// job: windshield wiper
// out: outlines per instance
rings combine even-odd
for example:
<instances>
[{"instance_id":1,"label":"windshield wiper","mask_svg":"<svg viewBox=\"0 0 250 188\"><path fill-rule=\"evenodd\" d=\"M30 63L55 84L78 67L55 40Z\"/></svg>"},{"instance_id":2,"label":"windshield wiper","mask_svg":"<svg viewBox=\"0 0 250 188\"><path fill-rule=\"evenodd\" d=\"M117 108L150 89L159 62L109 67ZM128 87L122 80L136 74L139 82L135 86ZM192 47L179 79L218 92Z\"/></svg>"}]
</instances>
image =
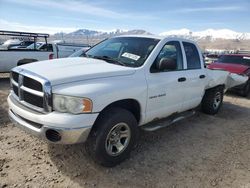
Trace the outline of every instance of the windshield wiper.
<instances>
[{"instance_id":1,"label":"windshield wiper","mask_svg":"<svg viewBox=\"0 0 250 188\"><path fill-rule=\"evenodd\" d=\"M126 66L126 64L117 60L107 56L90 56L93 58L104 60L108 62L109 62L120 65L125 66Z\"/></svg>"}]
</instances>

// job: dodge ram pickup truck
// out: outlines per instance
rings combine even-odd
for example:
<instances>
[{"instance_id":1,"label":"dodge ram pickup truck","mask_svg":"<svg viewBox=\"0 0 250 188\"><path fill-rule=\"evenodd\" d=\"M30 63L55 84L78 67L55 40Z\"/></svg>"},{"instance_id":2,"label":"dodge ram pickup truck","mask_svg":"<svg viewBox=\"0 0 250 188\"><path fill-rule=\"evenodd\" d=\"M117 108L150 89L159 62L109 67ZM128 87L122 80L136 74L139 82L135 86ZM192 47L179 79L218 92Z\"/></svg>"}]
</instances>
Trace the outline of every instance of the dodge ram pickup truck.
<instances>
[{"instance_id":1,"label":"dodge ram pickup truck","mask_svg":"<svg viewBox=\"0 0 250 188\"><path fill-rule=\"evenodd\" d=\"M246 77L219 70L209 70L205 68L201 52L196 44L189 40L174 38L163 38L155 36L121 36L105 40L88 50L83 57L59 59L20 66L11 70L11 91L8 97L9 116L15 125L51 143L66 144L73 144L86 142L85 146L95 161L105 166L113 166L120 163L128 157L137 139L139 128L149 131L153 131L171 124L193 114L197 106L201 106L202 111L208 114L216 114L222 105L224 91L229 88L244 83L247 79ZM164 123L156 121L164 118Z\"/></svg>"}]
</instances>

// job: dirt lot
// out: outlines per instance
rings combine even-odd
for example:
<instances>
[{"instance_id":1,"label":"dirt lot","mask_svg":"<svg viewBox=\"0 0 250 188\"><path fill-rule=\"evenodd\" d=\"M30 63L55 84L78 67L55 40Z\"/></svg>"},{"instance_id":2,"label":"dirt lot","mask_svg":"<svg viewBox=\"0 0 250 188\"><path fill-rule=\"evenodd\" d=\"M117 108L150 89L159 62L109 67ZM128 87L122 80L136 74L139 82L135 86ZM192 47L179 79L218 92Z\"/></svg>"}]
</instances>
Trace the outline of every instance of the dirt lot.
<instances>
[{"instance_id":1,"label":"dirt lot","mask_svg":"<svg viewBox=\"0 0 250 188\"><path fill-rule=\"evenodd\" d=\"M225 102L219 114L215 116L211 116L199 113L192 117L167 128L154 132L146 133L142 131L138 145L132 153L131 158L115 168L105 168L94 164L84 151L84 145L65 146L55 145L50 145L35 138L30 136L12 125L8 119L6 98L8 93L9 83L8 78L0 78L0 187L117 187L169 187L174 188L181 187L188 187L192 188L201 187L223 187L250 188L250 98L246 99L229 93L225 98Z\"/></svg>"}]
</instances>

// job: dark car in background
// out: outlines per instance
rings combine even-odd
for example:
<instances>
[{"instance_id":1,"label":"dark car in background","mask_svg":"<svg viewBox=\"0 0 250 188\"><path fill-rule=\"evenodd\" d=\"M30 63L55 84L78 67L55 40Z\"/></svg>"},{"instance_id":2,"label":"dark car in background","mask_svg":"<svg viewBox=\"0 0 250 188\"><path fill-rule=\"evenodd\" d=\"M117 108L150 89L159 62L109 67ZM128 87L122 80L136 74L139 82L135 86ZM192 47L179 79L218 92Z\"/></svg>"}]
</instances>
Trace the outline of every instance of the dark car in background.
<instances>
[{"instance_id":1,"label":"dark car in background","mask_svg":"<svg viewBox=\"0 0 250 188\"><path fill-rule=\"evenodd\" d=\"M244 54L229 54L225 55L221 55L218 59L218 60L208 66L208 68L213 69L221 69L234 73L248 76L249 78L247 82L245 84L235 87L234 90L238 91L242 96L246 97L249 95L250 91L250 55Z\"/></svg>"}]
</instances>

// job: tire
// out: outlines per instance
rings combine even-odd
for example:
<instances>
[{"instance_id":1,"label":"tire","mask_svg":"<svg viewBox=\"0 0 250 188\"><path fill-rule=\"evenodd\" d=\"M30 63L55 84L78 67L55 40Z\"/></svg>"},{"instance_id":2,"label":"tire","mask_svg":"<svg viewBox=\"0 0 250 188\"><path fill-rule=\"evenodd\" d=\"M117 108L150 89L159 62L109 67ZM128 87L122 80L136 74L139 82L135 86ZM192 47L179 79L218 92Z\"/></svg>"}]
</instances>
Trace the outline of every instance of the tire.
<instances>
[{"instance_id":1,"label":"tire","mask_svg":"<svg viewBox=\"0 0 250 188\"><path fill-rule=\"evenodd\" d=\"M93 128L87 141L86 146L87 151L94 160L98 163L106 167L112 167L117 165L129 157L131 151L136 142L138 135L138 129L137 122L133 114L125 109L119 108L110 108L102 113L98 119Z\"/></svg>"},{"instance_id":2,"label":"tire","mask_svg":"<svg viewBox=\"0 0 250 188\"><path fill-rule=\"evenodd\" d=\"M217 114L222 105L223 101L224 93L224 87L220 86L207 90L206 91L201 103L201 108L204 113L212 115Z\"/></svg>"},{"instance_id":3,"label":"tire","mask_svg":"<svg viewBox=\"0 0 250 188\"><path fill-rule=\"evenodd\" d=\"M250 93L250 80L248 80L241 93L241 94L243 97L247 97Z\"/></svg>"}]
</instances>

